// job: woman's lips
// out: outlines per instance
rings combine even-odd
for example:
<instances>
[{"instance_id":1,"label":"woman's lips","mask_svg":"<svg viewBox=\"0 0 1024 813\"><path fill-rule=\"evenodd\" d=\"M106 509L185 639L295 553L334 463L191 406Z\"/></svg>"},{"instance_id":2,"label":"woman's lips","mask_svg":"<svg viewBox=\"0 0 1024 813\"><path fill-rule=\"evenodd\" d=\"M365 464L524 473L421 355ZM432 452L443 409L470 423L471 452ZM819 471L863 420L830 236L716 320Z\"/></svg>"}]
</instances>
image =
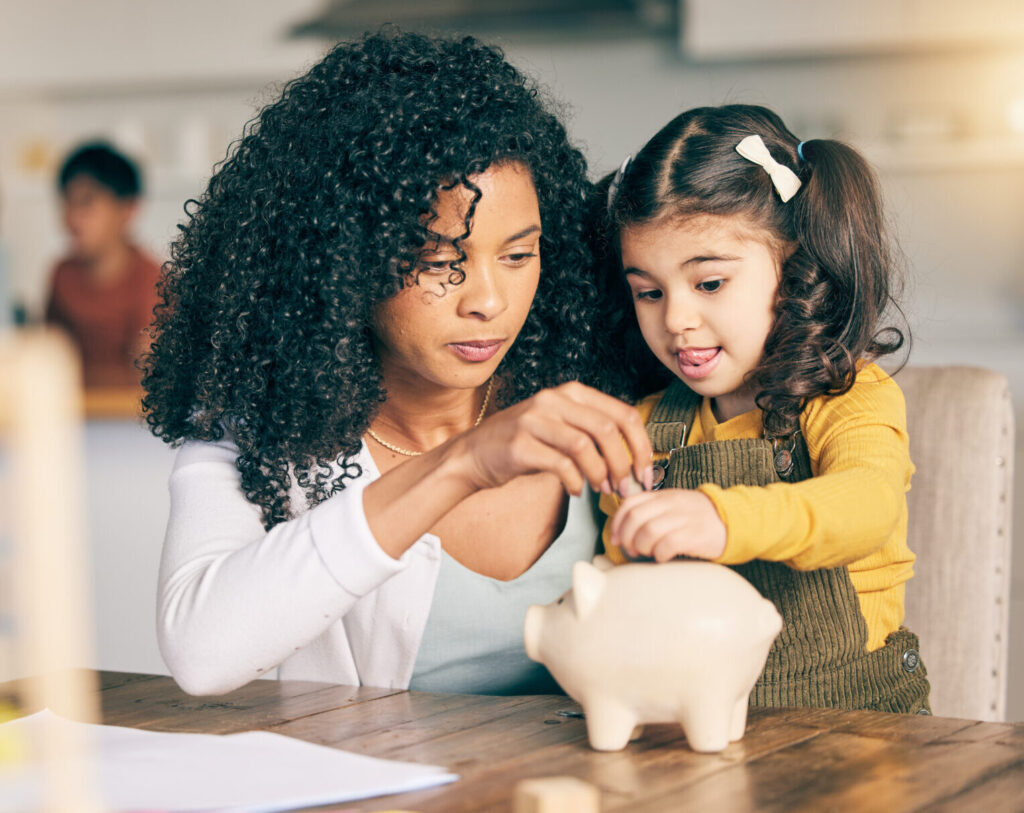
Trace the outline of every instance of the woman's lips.
<instances>
[{"instance_id":1,"label":"woman's lips","mask_svg":"<svg viewBox=\"0 0 1024 813\"><path fill-rule=\"evenodd\" d=\"M683 376L693 379L699 379L710 375L717 366L721 356L721 347L713 348L689 348L677 351L676 355L678 368Z\"/></svg>"},{"instance_id":2,"label":"woman's lips","mask_svg":"<svg viewBox=\"0 0 1024 813\"><path fill-rule=\"evenodd\" d=\"M485 362L494 356L505 342L500 339L484 340L450 343L449 346L456 355L468 361L475 362Z\"/></svg>"}]
</instances>

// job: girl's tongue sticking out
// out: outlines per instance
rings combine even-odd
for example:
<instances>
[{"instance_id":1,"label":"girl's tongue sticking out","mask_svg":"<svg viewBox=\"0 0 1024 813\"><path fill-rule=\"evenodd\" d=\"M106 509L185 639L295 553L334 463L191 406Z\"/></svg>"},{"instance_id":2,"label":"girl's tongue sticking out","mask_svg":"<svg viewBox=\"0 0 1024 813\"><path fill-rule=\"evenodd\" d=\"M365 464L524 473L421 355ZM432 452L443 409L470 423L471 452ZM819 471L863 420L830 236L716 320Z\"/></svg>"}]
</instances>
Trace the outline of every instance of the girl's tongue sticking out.
<instances>
[{"instance_id":1,"label":"girl's tongue sticking out","mask_svg":"<svg viewBox=\"0 0 1024 813\"><path fill-rule=\"evenodd\" d=\"M721 347L712 348L687 348L677 352L677 361L680 372L685 376L692 378L701 378L710 374L717 365L720 355Z\"/></svg>"}]
</instances>

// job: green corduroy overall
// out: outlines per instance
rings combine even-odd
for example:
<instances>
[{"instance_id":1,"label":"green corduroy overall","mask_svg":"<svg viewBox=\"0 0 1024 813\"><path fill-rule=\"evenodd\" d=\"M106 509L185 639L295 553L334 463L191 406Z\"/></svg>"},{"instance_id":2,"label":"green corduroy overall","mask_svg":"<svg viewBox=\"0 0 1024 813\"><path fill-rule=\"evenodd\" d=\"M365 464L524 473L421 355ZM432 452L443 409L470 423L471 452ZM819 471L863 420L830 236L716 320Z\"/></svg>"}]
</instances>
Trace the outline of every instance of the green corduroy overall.
<instances>
[{"instance_id":1,"label":"green corduroy overall","mask_svg":"<svg viewBox=\"0 0 1024 813\"><path fill-rule=\"evenodd\" d=\"M799 572L781 563L757 560L733 567L776 605L783 619L783 629L770 650L764 672L750 695L750 706L809 706L929 714L929 686L916 635L903 627L889 635L882 649L866 651L867 629L847 567ZM673 382L649 417L647 428L655 452L670 453L664 486L691 489L708 482L727 488L738 485L760 486L781 481L795 482L812 477L809 455L802 437L798 434L792 450L792 468L783 479L776 470L773 443L764 439L736 439L683 446L701 398L679 381Z\"/></svg>"}]
</instances>

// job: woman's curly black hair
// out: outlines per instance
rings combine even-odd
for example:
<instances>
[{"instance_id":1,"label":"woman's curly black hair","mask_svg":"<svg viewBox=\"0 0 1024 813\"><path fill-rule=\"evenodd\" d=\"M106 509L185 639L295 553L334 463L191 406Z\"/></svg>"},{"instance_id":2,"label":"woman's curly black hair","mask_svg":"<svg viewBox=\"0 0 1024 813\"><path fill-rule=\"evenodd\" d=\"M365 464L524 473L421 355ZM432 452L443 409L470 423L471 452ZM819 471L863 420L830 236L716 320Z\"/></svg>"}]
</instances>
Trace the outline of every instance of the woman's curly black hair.
<instances>
[{"instance_id":1,"label":"woman's curly black hair","mask_svg":"<svg viewBox=\"0 0 1024 813\"><path fill-rule=\"evenodd\" d=\"M590 224L605 283L613 298L607 310L608 342L624 348L632 375L619 386L636 398L664 386L674 377L649 351L639 331L628 287L623 283L616 236L627 226L706 215L741 216L770 235L781 260L781 273L774 318L759 365L748 374L768 437L787 437L799 429L799 416L808 401L823 394L843 394L853 386L859 360L893 353L904 345L904 331L885 322L891 316L902 318L896 299L902 283L901 267L887 238L878 184L870 167L856 151L835 140L798 141L775 113L761 106L728 105L693 109L676 117L652 138L627 167L609 201L610 175L596 186ZM736 145L748 135L759 135L774 159L793 170L803 182L801 188L787 204L781 201L766 170L736 153Z\"/></svg>"},{"instance_id":2,"label":"woman's curly black hair","mask_svg":"<svg viewBox=\"0 0 1024 813\"><path fill-rule=\"evenodd\" d=\"M574 379L600 384L589 350L597 295L584 228L584 212L590 189L584 160L537 89L496 50L471 39L432 38L387 29L335 47L306 74L288 84L279 99L250 122L198 201L190 201L162 281L151 352L144 362L144 407L152 432L169 443L220 439L228 428L239 449L237 464L246 498L260 506L267 529L295 514L288 497L293 475L310 505L324 500L361 472L355 461L363 434L386 397L369 327L374 306L408 285L422 247L428 243L438 187L462 184L480 198L469 178L495 164L514 160L528 167L540 201L543 271L530 315L500 368L500 405L512 404L546 387ZM343 476L332 477L333 462L342 464Z\"/></svg>"}]
</instances>

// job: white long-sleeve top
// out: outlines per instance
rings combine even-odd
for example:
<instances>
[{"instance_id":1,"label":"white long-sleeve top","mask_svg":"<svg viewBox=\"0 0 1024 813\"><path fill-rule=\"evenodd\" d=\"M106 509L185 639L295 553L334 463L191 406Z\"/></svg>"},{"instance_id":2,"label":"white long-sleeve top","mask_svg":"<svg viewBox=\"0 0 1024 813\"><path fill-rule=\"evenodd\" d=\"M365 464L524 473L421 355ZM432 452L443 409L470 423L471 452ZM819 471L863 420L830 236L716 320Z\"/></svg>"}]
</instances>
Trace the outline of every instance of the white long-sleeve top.
<instances>
[{"instance_id":1,"label":"white long-sleeve top","mask_svg":"<svg viewBox=\"0 0 1024 813\"><path fill-rule=\"evenodd\" d=\"M159 574L157 627L160 650L175 680L190 694L218 694L233 690L278 667L278 677L394 688L407 688L432 599L441 557L440 539L433 534L424 534L397 561L384 552L373 537L363 511L362 491L380 475L365 445L356 459L364 473L338 494L306 511L303 492L294 486L290 498L297 517L265 531L258 506L245 499L235 463L239 449L227 438L217 442L186 442L178 452L169 483L171 507Z\"/></svg>"},{"instance_id":2,"label":"white long-sleeve top","mask_svg":"<svg viewBox=\"0 0 1024 813\"><path fill-rule=\"evenodd\" d=\"M244 497L236 464L238 448L228 437L218 442L188 442L179 450L169 482L171 507L159 575L157 627L160 650L175 680L191 694L217 694L233 690L277 668L279 678L396 688L408 688L435 591L442 558L441 539L425 533L397 561L384 552L373 537L363 510L362 491L381 475L364 444L356 460L364 472L339 493L308 510L303 492L295 485L290 495L295 518L265 531L258 507ZM562 537L585 536L597 540L592 511L570 508Z\"/></svg>"}]
</instances>

